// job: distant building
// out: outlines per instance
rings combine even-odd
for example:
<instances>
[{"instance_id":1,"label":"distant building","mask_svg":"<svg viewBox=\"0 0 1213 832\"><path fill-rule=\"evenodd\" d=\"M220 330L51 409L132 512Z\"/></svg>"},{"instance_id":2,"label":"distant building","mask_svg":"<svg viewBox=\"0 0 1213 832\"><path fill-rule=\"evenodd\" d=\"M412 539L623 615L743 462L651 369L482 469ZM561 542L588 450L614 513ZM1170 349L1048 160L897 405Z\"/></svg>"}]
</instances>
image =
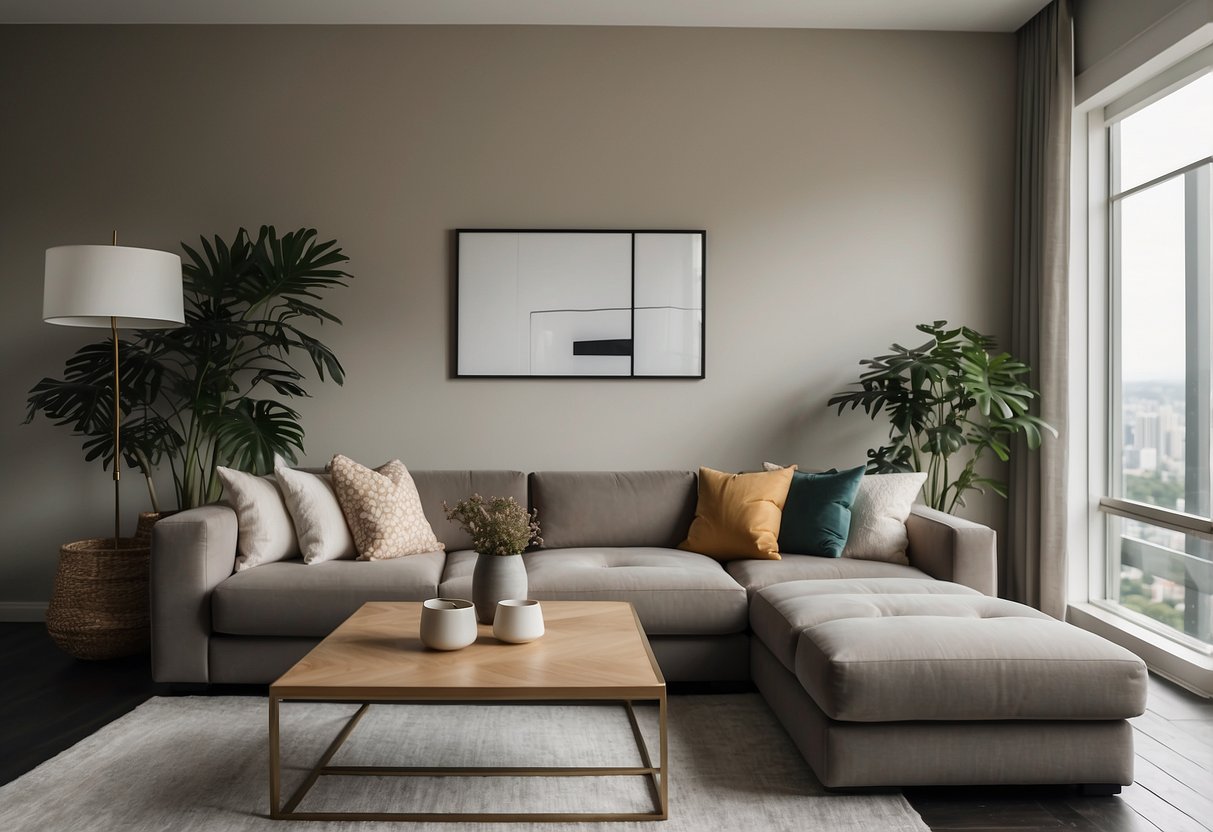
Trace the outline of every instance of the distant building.
<instances>
[{"instance_id":1,"label":"distant building","mask_svg":"<svg viewBox=\"0 0 1213 832\"><path fill-rule=\"evenodd\" d=\"M1158 452L1156 448L1152 446L1138 449L1139 459L1139 469L1145 471L1156 471L1158 468Z\"/></svg>"}]
</instances>

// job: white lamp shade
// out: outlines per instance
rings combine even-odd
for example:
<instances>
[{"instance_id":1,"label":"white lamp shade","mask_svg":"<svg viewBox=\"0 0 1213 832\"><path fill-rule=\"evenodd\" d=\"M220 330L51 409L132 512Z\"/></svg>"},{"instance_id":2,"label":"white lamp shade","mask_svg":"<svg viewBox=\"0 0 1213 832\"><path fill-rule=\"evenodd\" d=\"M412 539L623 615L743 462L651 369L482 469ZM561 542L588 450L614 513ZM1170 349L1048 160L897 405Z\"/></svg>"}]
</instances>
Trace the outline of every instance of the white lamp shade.
<instances>
[{"instance_id":1,"label":"white lamp shade","mask_svg":"<svg viewBox=\"0 0 1213 832\"><path fill-rule=\"evenodd\" d=\"M104 245L79 245L49 248L46 252L45 264L43 319L48 323L84 327L110 327L112 317L119 328L170 328L182 325L184 320L181 259L178 255L156 250Z\"/></svg>"}]
</instances>

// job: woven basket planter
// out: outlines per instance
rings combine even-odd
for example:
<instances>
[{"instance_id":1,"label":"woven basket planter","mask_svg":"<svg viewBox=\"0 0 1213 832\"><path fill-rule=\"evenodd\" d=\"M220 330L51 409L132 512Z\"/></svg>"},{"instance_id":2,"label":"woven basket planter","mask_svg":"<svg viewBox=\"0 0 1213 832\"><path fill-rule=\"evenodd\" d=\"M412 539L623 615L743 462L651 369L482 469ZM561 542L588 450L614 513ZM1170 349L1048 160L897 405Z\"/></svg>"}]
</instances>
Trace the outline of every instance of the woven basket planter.
<instances>
[{"instance_id":1,"label":"woven basket planter","mask_svg":"<svg viewBox=\"0 0 1213 832\"><path fill-rule=\"evenodd\" d=\"M149 650L150 636L148 603L151 527L161 515L146 513L140 515L136 537L119 539L117 548L112 538L80 540L62 546L46 620L48 633L58 647L76 658L94 660L115 658L137 654Z\"/></svg>"}]
</instances>

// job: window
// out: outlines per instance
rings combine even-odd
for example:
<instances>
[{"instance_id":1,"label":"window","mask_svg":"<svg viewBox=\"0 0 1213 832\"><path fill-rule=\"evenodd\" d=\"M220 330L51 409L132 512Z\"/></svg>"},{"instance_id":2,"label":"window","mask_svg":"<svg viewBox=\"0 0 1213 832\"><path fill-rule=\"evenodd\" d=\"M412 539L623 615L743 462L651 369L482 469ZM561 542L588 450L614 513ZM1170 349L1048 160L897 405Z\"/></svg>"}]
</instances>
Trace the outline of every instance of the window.
<instances>
[{"instance_id":1,"label":"window","mask_svg":"<svg viewBox=\"0 0 1213 832\"><path fill-rule=\"evenodd\" d=\"M1171 78L1105 107L1109 184L1109 448L1107 492L1100 504L1107 522L1106 583L1103 606L1205 653L1213 653L1213 284L1213 73L1207 63L1183 79Z\"/></svg>"}]
</instances>

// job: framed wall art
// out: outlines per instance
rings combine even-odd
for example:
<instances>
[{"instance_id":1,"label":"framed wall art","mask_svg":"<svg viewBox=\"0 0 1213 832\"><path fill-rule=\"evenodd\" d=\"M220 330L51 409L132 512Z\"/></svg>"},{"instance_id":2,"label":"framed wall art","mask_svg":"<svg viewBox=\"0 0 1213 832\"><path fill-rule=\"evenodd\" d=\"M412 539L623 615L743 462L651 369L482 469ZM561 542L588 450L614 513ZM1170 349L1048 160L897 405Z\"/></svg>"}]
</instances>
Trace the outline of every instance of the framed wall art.
<instances>
[{"instance_id":1,"label":"framed wall art","mask_svg":"<svg viewBox=\"0 0 1213 832\"><path fill-rule=\"evenodd\" d=\"M559 230L457 229L455 374L459 377L657 378L704 378L704 304L706 231L699 230Z\"/></svg>"}]
</instances>

